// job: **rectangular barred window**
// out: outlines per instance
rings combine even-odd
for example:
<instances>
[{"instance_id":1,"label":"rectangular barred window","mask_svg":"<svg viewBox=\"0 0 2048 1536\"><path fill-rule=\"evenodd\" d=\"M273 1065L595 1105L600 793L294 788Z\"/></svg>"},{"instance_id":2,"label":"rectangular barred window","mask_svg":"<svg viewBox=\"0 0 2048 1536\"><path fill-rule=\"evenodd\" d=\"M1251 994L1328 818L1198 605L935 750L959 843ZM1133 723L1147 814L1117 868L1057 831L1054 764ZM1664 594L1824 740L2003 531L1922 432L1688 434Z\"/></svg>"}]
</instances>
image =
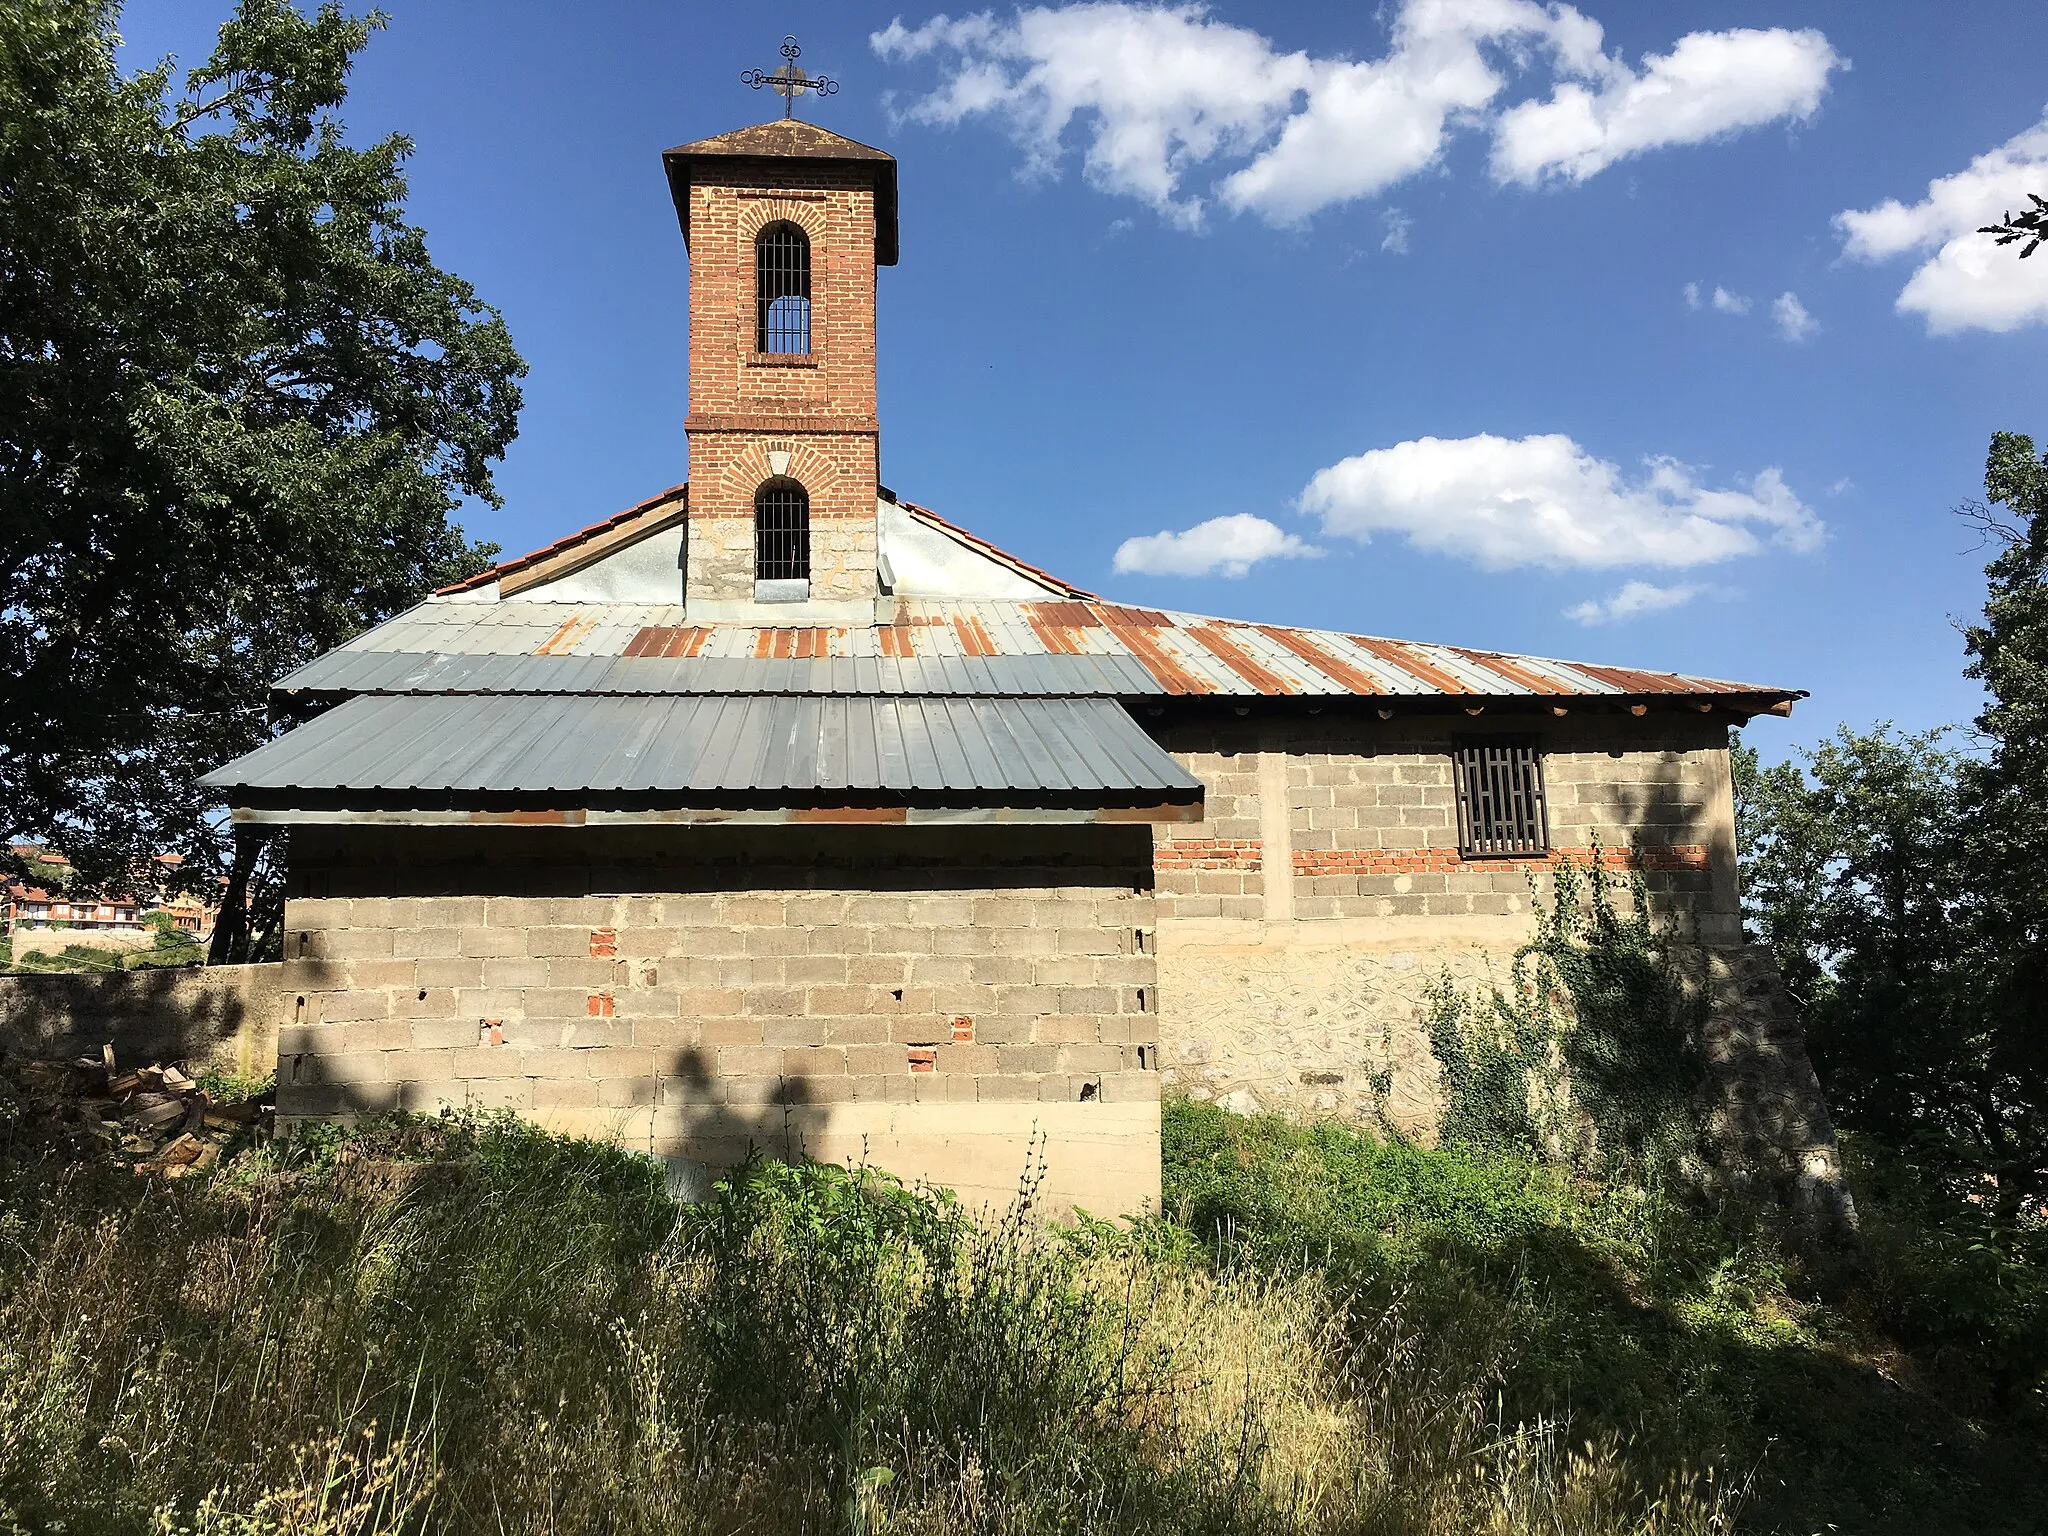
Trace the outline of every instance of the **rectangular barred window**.
<instances>
[{"instance_id":1,"label":"rectangular barred window","mask_svg":"<svg viewBox=\"0 0 2048 1536\"><path fill-rule=\"evenodd\" d=\"M1493 741L1457 743L1453 751L1453 770L1461 855L1469 858L1542 855L1548 851L1547 826L1541 755L1533 742Z\"/></svg>"}]
</instances>

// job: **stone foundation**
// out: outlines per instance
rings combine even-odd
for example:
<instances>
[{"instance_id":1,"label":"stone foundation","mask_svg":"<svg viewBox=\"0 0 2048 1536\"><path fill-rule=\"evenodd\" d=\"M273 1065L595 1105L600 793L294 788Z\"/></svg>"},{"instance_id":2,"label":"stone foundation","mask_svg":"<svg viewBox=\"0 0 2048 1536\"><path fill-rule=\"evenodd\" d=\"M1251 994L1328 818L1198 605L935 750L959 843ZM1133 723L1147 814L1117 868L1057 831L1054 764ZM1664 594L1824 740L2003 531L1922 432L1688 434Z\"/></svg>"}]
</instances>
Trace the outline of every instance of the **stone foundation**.
<instances>
[{"instance_id":1,"label":"stone foundation","mask_svg":"<svg viewBox=\"0 0 2048 1536\"><path fill-rule=\"evenodd\" d=\"M1300 1118L1336 1117L1368 1129L1390 1124L1404 1134L1433 1140L1441 1099L1437 1068L1425 1027L1424 988L1446 968L1467 989L1506 979L1514 950L1527 936L1529 923L1472 924L1463 936L1447 921L1367 920L1236 925L1162 922L1160 942L1163 1079L1166 1089L1247 1113L1274 1111Z\"/></svg>"},{"instance_id":2,"label":"stone foundation","mask_svg":"<svg viewBox=\"0 0 2048 1536\"><path fill-rule=\"evenodd\" d=\"M1811 1232L1838 1238L1856 1230L1857 1217L1821 1087L1807 1054L1799 1013L1767 948L1709 949L1705 979L1714 999L1702 1041L1712 1098L1707 1127L1720 1156L1720 1173L1734 1193L1774 1199Z\"/></svg>"}]
</instances>

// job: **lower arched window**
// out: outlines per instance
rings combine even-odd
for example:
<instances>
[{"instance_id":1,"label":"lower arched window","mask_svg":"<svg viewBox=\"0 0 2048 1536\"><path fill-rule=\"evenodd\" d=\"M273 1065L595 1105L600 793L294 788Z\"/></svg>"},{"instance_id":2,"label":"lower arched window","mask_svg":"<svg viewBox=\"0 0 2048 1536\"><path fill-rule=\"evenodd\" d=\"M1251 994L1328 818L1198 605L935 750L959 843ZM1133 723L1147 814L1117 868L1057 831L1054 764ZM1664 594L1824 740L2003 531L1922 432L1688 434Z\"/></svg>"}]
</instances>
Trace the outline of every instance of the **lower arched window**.
<instances>
[{"instance_id":1,"label":"lower arched window","mask_svg":"<svg viewBox=\"0 0 2048 1536\"><path fill-rule=\"evenodd\" d=\"M808 496L803 486L792 479L778 478L762 484L755 496L756 574L757 581L808 581L810 574L810 553L808 519Z\"/></svg>"}]
</instances>

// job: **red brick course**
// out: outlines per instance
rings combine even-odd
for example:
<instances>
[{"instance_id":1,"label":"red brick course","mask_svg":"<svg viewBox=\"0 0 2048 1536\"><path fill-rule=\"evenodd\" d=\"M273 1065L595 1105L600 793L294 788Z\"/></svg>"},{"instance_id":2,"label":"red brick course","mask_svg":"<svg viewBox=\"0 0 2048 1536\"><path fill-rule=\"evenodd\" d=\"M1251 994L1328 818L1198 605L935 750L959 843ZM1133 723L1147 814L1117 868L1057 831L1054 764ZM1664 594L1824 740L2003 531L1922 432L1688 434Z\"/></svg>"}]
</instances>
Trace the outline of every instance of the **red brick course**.
<instances>
[{"instance_id":1,"label":"red brick course","mask_svg":"<svg viewBox=\"0 0 2048 1536\"><path fill-rule=\"evenodd\" d=\"M1296 876L1450 873L1477 868L1498 871L1551 871L1564 862L1589 867L1596 862L1604 869L1628 872L1702 871L1709 869L1709 851L1700 845L1644 846L1639 848L1587 847L1555 848L1542 858L1465 858L1455 849L1295 850L1292 869Z\"/></svg>"},{"instance_id":2,"label":"red brick course","mask_svg":"<svg viewBox=\"0 0 2048 1536\"><path fill-rule=\"evenodd\" d=\"M1294 850L1291 869L1296 876L1450 873L1476 869L1495 871L1549 871L1566 862L1589 867L1597 861L1606 870L1633 872L1705 871L1710 867L1708 850L1703 845L1644 845L1637 847L1561 847L1540 858L1465 857L1455 848L1312 850ZM1155 869L1163 872L1179 869L1261 871L1263 856L1260 840L1212 838L1166 841L1155 847Z\"/></svg>"},{"instance_id":3,"label":"red brick course","mask_svg":"<svg viewBox=\"0 0 2048 1536\"><path fill-rule=\"evenodd\" d=\"M1215 870L1226 869L1256 871L1262 867L1262 842L1257 839L1206 838L1202 839L1176 839L1158 844L1154 852L1155 869L1194 869Z\"/></svg>"}]
</instances>

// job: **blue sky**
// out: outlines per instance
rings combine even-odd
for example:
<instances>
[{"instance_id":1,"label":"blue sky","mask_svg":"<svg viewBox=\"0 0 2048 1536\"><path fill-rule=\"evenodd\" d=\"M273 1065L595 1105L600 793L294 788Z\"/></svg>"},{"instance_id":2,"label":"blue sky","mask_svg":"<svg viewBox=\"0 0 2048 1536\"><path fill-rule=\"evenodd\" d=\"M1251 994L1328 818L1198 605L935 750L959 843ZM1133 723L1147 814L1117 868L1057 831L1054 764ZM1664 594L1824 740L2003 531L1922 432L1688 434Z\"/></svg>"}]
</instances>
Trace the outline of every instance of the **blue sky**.
<instances>
[{"instance_id":1,"label":"blue sky","mask_svg":"<svg viewBox=\"0 0 2048 1536\"><path fill-rule=\"evenodd\" d=\"M469 530L518 552L598 519L685 476L686 264L658 161L664 147L777 115L779 103L738 83L795 31L808 66L843 82L805 115L900 158L903 260L879 282L883 479L900 492L1083 585L1135 602L1277 622L1692 671L1812 690L1794 721L1750 733L1769 752L1884 717L1918 728L1973 713L1953 619L1976 610L1983 557L1948 509L1977 493L1988 434L2004 427L2048 436L2048 261L1971 250L1980 205L2048 188L2047 84L2024 62L2048 57L2048 8L2037 3L1536 5L1527 0L1389 0L1384 6L1114 4L942 13L874 5L385 1L393 19L361 61L345 116L352 136L412 135L412 210L438 258L502 310L531 368L521 434L500 474L506 509L469 514ZM151 0L123 16L129 61L203 58L226 0Z\"/></svg>"}]
</instances>

